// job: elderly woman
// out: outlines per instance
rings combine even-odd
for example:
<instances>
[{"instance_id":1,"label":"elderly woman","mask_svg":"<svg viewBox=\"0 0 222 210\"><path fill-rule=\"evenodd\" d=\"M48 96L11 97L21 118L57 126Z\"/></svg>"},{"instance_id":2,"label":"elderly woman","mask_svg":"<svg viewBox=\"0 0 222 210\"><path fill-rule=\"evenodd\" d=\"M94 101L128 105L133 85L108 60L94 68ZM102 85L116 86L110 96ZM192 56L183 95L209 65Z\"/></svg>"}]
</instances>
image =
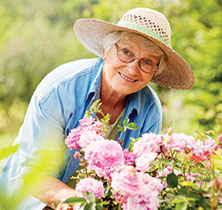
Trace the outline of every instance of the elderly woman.
<instances>
[{"instance_id":1,"label":"elderly woman","mask_svg":"<svg viewBox=\"0 0 222 210\"><path fill-rule=\"evenodd\" d=\"M1 186L5 187L9 195L13 192L13 188L20 186L22 182L22 175L32 169L27 163L31 159L37 159L36 153L40 150L43 143L50 142L49 151L63 150L65 153L58 164L64 166L56 170L48 170L42 183L33 195L28 197L19 207L24 210L42 209L46 204L55 206L58 202L74 195L76 190L65 184L70 178L78 167L79 163L68 150L63 139L69 134L70 130L78 126L79 120L83 118L84 114L97 99L101 99L102 103L101 108L104 114L110 113L110 123L114 129L126 118L140 126L138 130L127 130L124 134L119 134L119 138L124 140L124 148L130 144L130 137L138 137L147 132L160 133L162 117L161 105L156 94L147 84L151 81L168 88L185 89L192 88L194 81L192 70L188 63L170 47L170 39L171 33L168 21L161 13L147 8L138 8L127 11L117 25L94 19L81 19L76 22L74 28L77 37L83 45L100 57L95 59L86 59L72 62L62 65L45 77L36 90L29 105L24 122L14 144L20 144L19 150L13 155L8 160L1 178ZM114 138L111 133L107 133L107 138Z\"/></svg>"}]
</instances>

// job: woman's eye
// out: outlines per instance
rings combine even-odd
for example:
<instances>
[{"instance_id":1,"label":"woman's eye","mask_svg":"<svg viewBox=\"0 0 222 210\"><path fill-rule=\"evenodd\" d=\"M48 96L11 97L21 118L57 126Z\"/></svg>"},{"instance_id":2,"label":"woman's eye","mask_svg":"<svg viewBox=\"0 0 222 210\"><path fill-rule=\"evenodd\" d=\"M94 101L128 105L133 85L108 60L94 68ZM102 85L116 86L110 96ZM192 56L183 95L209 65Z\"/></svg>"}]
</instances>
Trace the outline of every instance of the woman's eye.
<instances>
[{"instance_id":1,"label":"woman's eye","mask_svg":"<svg viewBox=\"0 0 222 210\"><path fill-rule=\"evenodd\" d=\"M122 50L125 55L129 56L130 54L129 50L125 49Z\"/></svg>"},{"instance_id":2,"label":"woman's eye","mask_svg":"<svg viewBox=\"0 0 222 210\"><path fill-rule=\"evenodd\" d=\"M150 60L146 59L143 61L145 65L152 65L152 62Z\"/></svg>"}]
</instances>

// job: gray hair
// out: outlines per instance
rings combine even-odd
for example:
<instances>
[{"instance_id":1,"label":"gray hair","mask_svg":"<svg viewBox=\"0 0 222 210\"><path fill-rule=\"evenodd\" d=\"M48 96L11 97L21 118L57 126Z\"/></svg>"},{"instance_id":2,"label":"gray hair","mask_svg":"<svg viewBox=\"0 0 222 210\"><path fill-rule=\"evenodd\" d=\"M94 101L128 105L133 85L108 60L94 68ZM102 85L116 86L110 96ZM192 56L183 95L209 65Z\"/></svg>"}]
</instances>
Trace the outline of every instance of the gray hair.
<instances>
[{"instance_id":1,"label":"gray hair","mask_svg":"<svg viewBox=\"0 0 222 210\"><path fill-rule=\"evenodd\" d=\"M131 34L141 37L141 40L147 48L151 49L153 54L156 56L161 56L157 72L154 74L156 75L160 74L163 70L167 70L166 55L162 49L150 40L144 37L134 33L125 31L115 31L105 36L103 40L103 48L104 48L106 53L108 52L115 43L124 38L129 36Z\"/></svg>"}]
</instances>

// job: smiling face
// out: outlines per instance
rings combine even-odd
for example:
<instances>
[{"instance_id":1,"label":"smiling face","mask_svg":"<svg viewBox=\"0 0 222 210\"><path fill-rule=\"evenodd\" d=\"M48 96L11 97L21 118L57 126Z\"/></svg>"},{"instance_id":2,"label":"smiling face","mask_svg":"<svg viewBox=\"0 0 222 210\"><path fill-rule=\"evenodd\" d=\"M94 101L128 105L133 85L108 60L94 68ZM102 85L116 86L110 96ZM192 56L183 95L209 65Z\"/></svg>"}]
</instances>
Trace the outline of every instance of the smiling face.
<instances>
[{"instance_id":1,"label":"smiling face","mask_svg":"<svg viewBox=\"0 0 222 210\"><path fill-rule=\"evenodd\" d=\"M117 49L115 45L107 52L103 48L103 58L105 62L103 69L102 82L102 86L106 90L113 91L118 93L118 95L126 96L127 95L138 91L145 87L149 83L153 76L155 72L147 73L140 70L139 64L139 60L145 58L152 62L153 64L158 65L160 58L160 56L154 56L144 43L145 43L145 38L141 37L142 36L131 34L127 34L129 35L125 36L117 42L119 48L124 49L124 53L130 53L134 55L137 59L130 63L125 63L120 60L117 55Z\"/></svg>"}]
</instances>

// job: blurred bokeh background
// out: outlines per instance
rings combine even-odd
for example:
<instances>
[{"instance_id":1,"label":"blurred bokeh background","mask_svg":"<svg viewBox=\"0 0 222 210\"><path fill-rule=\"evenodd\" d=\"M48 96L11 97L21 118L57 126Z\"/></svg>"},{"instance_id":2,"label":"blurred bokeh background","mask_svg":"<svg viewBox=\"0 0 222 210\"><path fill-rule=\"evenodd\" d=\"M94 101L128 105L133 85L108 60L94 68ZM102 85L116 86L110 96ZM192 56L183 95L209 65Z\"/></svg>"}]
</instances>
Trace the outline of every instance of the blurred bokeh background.
<instances>
[{"instance_id":1,"label":"blurred bokeh background","mask_svg":"<svg viewBox=\"0 0 222 210\"><path fill-rule=\"evenodd\" d=\"M98 18L116 23L123 14L128 10L135 7L146 7L158 10L164 14L168 19L171 25L172 31L172 39L171 43L172 47L188 61L194 70L196 81L193 89L188 91L174 90L159 87L153 84L150 84L157 92L160 97L163 107L164 117L163 127L167 127L171 120L171 126L178 132L182 132L193 135L196 130L203 132L208 130L212 130L217 134L222 134L222 31L222 0L121 0L18 0L0 0L0 147L8 146L14 139L23 120L25 112L31 97L37 85L45 75L56 67L66 62L78 59L96 57L83 47L76 38L73 31L73 24L75 20L81 17L89 17Z\"/></svg>"}]
</instances>

